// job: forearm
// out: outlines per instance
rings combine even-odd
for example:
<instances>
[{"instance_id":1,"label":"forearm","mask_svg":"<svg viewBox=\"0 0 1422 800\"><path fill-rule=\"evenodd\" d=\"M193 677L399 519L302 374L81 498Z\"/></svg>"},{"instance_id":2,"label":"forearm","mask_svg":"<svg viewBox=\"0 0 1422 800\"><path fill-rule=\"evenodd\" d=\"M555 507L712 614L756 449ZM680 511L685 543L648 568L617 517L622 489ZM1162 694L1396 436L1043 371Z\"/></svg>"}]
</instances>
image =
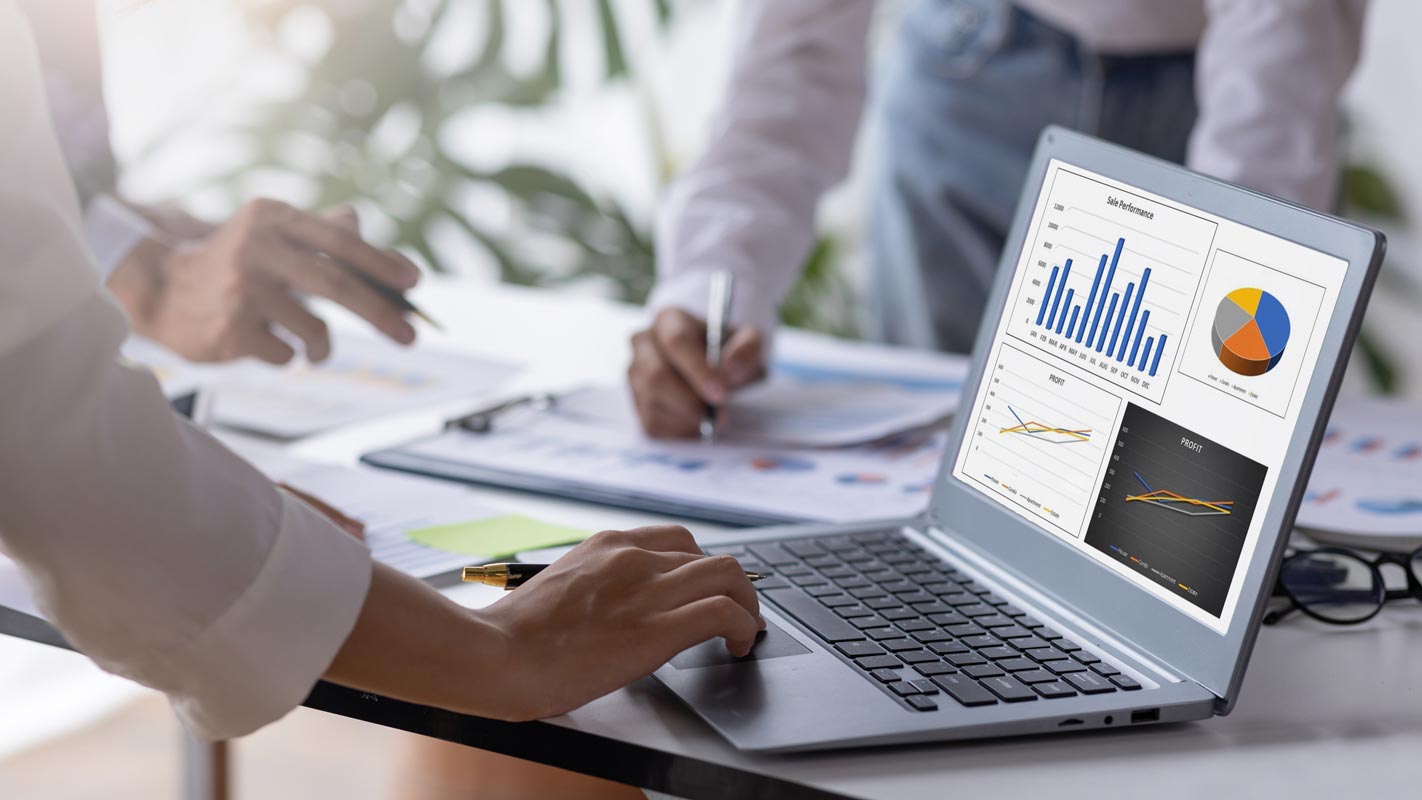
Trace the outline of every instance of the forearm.
<instances>
[{"instance_id":1,"label":"forearm","mask_svg":"<svg viewBox=\"0 0 1422 800\"><path fill-rule=\"evenodd\" d=\"M1209 0L1209 22L1200 46L1197 71L1200 117L1191 138L1188 165L1203 172L1325 211L1333 204L1339 165L1339 96L1356 63L1359 53L1366 0L1282 0L1262 3L1255 0Z\"/></svg>"},{"instance_id":2,"label":"forearm","mask_svg":"<svg viewBox=\"0 0 1422 800\"><path fill-rule=\"evenodd\" d=\"M367 597L354 627L324 677L339 684L412 702L498 719L527 719L528 703L516 701L504 684L510 645L496 627L483 620L479 612L459 606L420 581L381 564L375 565Z\"/></svg>"},{"instance_id":3,"label":"forearm","mask_svg":"<svg viewBox=\"0 0 1422 800\"><path fill-rule=\"evenodd\" d=\"M0 190L0 420L0 545L23 567L46 613L73 644L105 668L165 691L196 734L213 737L243 735L291 710L328 665L357 618L370 573L369 551L296 499L279 494L268 480L209 436L172 414L151 374L120 365L116 357L127 332L122 316L104 292L80 231L80 211L45 115L35 54L13 4L0 0L0 107L11 112L0 124L0 170L9 177Z\"/></svg>"},{"instance_id":4,"label":"forearm","mask_svg":"<svg viewBox=\"0 0 1422 800\"><path fill-rule=\"evenodd\" d=\"M728 267L738 278L732 319L767 329L774 324L778 305L793 284L814 241L816 208L823 193L847 172L866 86L866 39L875 4L869 0L753 0L742 7L731 75L705 153L674 185L665 203L657 233L659 285L651 304L655 307L677 306L698 315L703 313L709 274Z\"/></svg>"}]
</instances>

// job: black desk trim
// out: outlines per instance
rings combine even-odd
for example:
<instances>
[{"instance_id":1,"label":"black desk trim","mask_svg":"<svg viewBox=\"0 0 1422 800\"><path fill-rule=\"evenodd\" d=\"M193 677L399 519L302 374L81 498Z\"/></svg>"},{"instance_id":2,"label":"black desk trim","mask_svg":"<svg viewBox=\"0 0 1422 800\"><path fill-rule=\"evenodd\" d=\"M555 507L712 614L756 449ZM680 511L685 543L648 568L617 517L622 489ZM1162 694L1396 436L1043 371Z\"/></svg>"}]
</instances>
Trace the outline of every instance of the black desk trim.
<instances>
[{"instance_id":1,"label":"black desk trim","mask_svg":"<svg viewBox=\"0 0 1422 800\"><path fill-rule=\"evenodd\" d=\"M750 797L766 800L837 800L846 796L682 755L675 754L542 722L510 723L400 701L320 681L303 704L309 708L569 770L691 800Z\"/></svg>"},{"instance_id":2,"label":"black desk trim","mask_svg":"<svg viewBox=\"0 0 1422 800\"><path fill-rule=\"evenodd\" d=\"M847 796L821 790L777 778L541 722L510 723L409 703L319 680L302 705L315 710L464 745L693 800L733 797L754 797L760 800L848 800ZM47 621L0 605L0 634L74 651L74 647Z\"/></svg>"}]
</instances>

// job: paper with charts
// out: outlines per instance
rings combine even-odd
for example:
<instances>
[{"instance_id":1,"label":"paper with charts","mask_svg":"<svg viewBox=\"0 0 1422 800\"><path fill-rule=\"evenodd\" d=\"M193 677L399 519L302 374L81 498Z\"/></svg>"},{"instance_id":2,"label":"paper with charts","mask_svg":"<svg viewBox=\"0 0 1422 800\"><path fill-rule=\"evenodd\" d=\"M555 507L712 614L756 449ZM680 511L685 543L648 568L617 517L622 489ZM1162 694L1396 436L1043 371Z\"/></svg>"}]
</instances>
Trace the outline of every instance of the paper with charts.
<instances>
[{"instance_id":1,"label":"paper with charts","mask_svg":"<svg viewBox=\"0 0 1422 800\"><path fill-rule=\"evenodd\" d=\"M1331 418L1296 522L1315 538L1381 549L1409 549L1422 545L1422 409L1398 401L1358 398L1341 398Z\"/></svg>"},{"instance_id":2,"label":"paper with charts","mask_svg":"<svg viewBox=\"0 0 1422 800\"><path fill-rule=\"evenodd\" d=\"M770 382L737 395L730 408L730 425L711 446L695 441L653 441L642 434L623 385L579 391L561 398L549 411L518 411L498 419L491 433L450 432L365 457L373 464L654 511L740 524L817 520L857 520L909 516L926 508L947 434L924 424L942 420L956 408L968 365L964 357L826 339L789 332L783 337Z\"/></svg>"},{"instance_id":3,"label":"paper with charts","mask_svg":"<svg viewBox=\"0 0 1422 800\"><path fill-rule=\"evenodd\" d=\"M920 353L911 368L904 363L894 367L880 363L873 366L818 363L804 359L778 361L770 379L733 393L726 414L726 423L716 434L722 443L827 448L862 444L945 421L957 407L968 361L960 356ZM558 408L564 415L625 430L636 429L637 421L630 392L625 385L584 388L558 398Z\"/></svg>"},{"instance_id":4,"label":"paper with charts","mask_svg":"<svg viewBox=\"0 0 1422 800\"><path fill-rule=\"evenodd\" d=\"M475 398L500 385L518 370L511 364L420 347L404 348L381 340L348 334L333 336L333 355L318 366L299 360L281 368L250 360L220 365L197 365L185 361L155 343L135 337L126 342L122 353L128 360L151 368L169 393L200 387L210 393L211 423L280 439L295 439L362 421L442 403Z\"/></svg>"},{"instance_id":5,"label":"paper with charts","mask_svg":"<svg viewBox=\"0 0 1422 800\"><path fill-rule=\"evenodd\" d=\"M761 522L824 520L845 521L907 516L920 512L926 505L936 475L946 435L942 432L920 433L869 445L840 449L793 448L723 443L704 445L696 441L652 441L635 431L566 416L555 411L517 413L501 420L489 434L454 431L397 448L406 468L418 459L417 471L458 475L471 466L490 478L484 482L521 484L527 488L637 508L675 506L685 515L716 519L754 519ZM374 454L374 463L386 465L380 454ZM497 476L525 479L505 482Z\"/></svg>"}]
</instances>

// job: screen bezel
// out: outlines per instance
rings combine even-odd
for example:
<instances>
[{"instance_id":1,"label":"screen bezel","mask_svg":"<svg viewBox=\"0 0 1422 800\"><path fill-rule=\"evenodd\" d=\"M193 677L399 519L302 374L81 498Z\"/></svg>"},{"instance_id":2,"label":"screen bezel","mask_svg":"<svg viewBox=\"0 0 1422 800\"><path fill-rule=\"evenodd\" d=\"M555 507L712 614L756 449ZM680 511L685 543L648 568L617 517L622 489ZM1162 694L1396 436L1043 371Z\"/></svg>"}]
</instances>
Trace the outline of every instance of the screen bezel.
<instances>
[{"instance_id":1,"label":"screen bezel","mask_svg":"<svg viewBox=\"0 0 1422 800\"><path fill-rule=\"evenodd\" d=\"M1288 536L1319 444L1383 254L1384 238L1375 231L1194 173L1180 167L1061 128L1049 127L1040 136L978 336L962 400L967 408L976 398L1030 223L1050 160L1056 159L1342 259L1348 266L1299 410L1298 422L1277 472L1279 478L1244 578L1239 602L1223 635L1001 505L998 501L952 476L972 414L957 414L930 508L931 522L952 537L1013 571L1042 591L1218 695L1222 714L1233 704Z\"/></svg>"}]
</instances>

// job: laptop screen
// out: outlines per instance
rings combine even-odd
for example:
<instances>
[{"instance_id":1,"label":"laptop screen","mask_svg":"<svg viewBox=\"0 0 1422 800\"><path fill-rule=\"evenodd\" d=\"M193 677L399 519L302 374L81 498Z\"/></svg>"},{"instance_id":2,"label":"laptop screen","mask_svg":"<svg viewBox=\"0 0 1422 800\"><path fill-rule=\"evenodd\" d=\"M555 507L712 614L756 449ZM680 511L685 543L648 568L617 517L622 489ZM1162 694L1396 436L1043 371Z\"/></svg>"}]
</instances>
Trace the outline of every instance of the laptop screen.
<instances>
[{"instance_id":1,"label":"laptop screen","mask_svg":"<svg viewBox=\"0 0 1422 800\"><path fill-rule=\"evenodd\" d=\"M1051 160L1034 210L962 442L953 462L953 476L1179 610L1222 634L1228 628L1269 502L1276 502L1275 485L1346 269L1346 261L1057 160Z\"/></svg>"}]
</instances>

